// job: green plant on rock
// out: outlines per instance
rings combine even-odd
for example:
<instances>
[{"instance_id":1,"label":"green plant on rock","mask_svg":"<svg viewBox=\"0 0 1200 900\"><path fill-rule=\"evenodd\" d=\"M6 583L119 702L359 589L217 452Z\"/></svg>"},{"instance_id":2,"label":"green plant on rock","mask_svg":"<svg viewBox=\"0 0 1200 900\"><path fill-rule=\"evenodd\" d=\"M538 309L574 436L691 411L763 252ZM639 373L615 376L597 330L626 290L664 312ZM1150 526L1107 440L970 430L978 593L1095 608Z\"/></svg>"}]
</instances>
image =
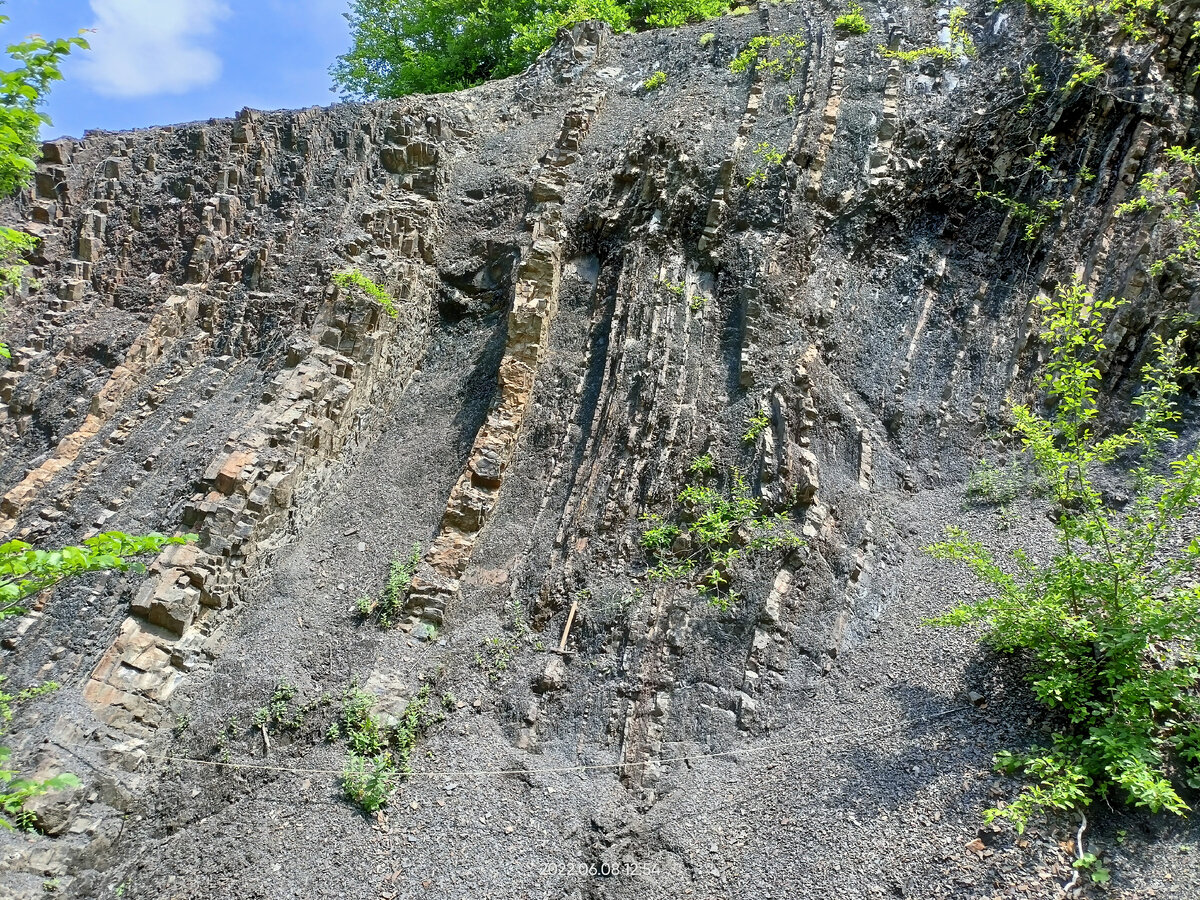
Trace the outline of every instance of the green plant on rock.
<instances>
[{"instance_id":1,"label":"green plant on rock","mask_svg":"<svg viewBox=\"0 0 1200 900\"><path fill-rule=\"evenodd\" d=\"M1025 240L1036 240L1050 220L1053 214L1057 213L1062 207L1062 201L1055 199L1041 199L1033 206L1017 200L1001 192L979 190L974 194L975 199L989 199L1005 207L1014 218L1024 223L1023 234Z\"/></svg>"},{"instance_id":2,"label":"green plant on rock","mask_svg":"<svg viewBox=\"0 0 1200 900\"><path fill-rule=\"evenodd\" d=\"M755 411L747 420L746 429L742 436L742 441L748 444L752 444L756 442L761 434L770 424L770 420L766 412L760 409Z\"/></svg>"},{"instance_id":3,"label":"green plant on rock","mask_svg":"<svg viewBox=\"0 0 1200 900\"><path fill-rule=\"evenodd\" d=\"M380 99L457 90L522 72L553 44L560 29L591 20L603 21L618 32L646 28L675 27L719 17L729 9L728 0L508 0L485 4L470 0L351 0L348 14L352 45L329 69L336 87L345 96L356 99Z\"/></svg>"},{"instance_id":4,"label":"green plant on rock","mask_svg":"<svg viewBox=\"0 0 1200 900\"><path fill-rule=\"evenodd\" d=\"M520 649L520 645L517 640L507 635L491 637L485 641L481 650L476 653L475 660L476 664L485 674L490 683L496 683L508 669L512 659Z\"/></svg>"},{"instance_id":5,"label":"green plant on rock","mask_svg":"<svg viewBox=\"0 0 1200 900\"><path fill-rule=\"evenodd\" d=\"M987 818L1008 817L1020 831L1034 813L1081 809L1098 799L1183 814L1188 810L1173 781L1200 788L1200 588L1195 579L1200 543L1186 522L1200 504L1200 454L1166 462L1161 449L1177 437L1179 379L1198 370L1181 363L1181 336L1153 339L1156 356L1142 371L1142 392L1134 400L1141 417L1124 430L1101 433L1097 396L1102 373L1095 359L1104 351L1105 316L1117 306L1114 301L1097 301L1078 280L1039 300L1049 358L1042 384L1052 412L1045 417L1030 406L1014 405L1015 430L1049 488L1058 540L1053 557L1045 563L1018 549L1006 565L962 529L951 528L945 541L928 548L934 556L963 562L994 593L982 601L963 604L933 622L943 626L983 625L983 641L999 652L1020 655L1027 663L1032 692L1051 714L1049 746L997 754L998 769L1023 776L1027 784L1013 802L988 811ZM1131 460L1127 483L1133 498L1121 504L1106 495L1098 478L1119 460Z\"/></svg>"},{"instance_id":6,"label":"green plant on rock","mask_svg":"<svg viewBox=\"0 0 1200 900\"><path fill-rule=\"evenodd\" d=\"M803 51L807 44L801 33L785 34L753 37L731 62L729 68L732 73L739 74L748 72L774 76L783 80L789 80L797 74L804 61Z\"/></svg>"},{"instance_id":7,"label":"green plant on rock","mask_svg":"<svg viewBox=\"0 0 1200 900\"><path fill-rule=\"evenodd\" d=\"M402 618L408 590L421 561L422 556L421 545L414 542L407 557L394 557L390 564L384 588L378 598L374 598L369 595L360 596L355 602L356 611L363 619L375 616L380 627L386 629L394 626Z\"/></svg>"},{"instance_id":8,"label":"green plant on rock","mask_svg":"<svg viewBox=\"0 0 1200 900\"><path fill-rule=\"evenodd\" d=\"M984 458L978 461L972 469L968 478L966 489L967 497L977 502L994 504L1004 507L1011 503L1017 496L1020 486L1020 480L1017 472L1002 470L989 460Z\"/></svg>"},{"instance_id":9,"label":"green plant on rock","mask_svg":"<svg viewBox=\"0 0 1200 900\"><path fill-rule=\"evenodd\" d=\"M783 517L766 515L759 500L753 498L742 473L734 467L730 473L728 495L704 484L689 484L677 497L679 508L672 522L653 512L642 516L645 527L639 542L652 563L647 572L652 579L667 581L690 578L709 603L720 610L728 609L739 597L732 589L732 567L744 555L763 551L796 548L802 541Z\"/></svg>"},{"instance_id":10,"label":"green plant on rock","mask_svg":"<svg viewBox=\"0 0 1200 900\"><path fill-rule=\"evenodd\" d=\"M950 40L948 46L930 46L909 50L893 50L883 45L879 45L879 51L884 57L897 59L908 64L929 58L952 61L961 57L971 57L976 55L976 48L965 22L969 12L963 7L956 7L950 13L949 22Z\"/></svg>"},{"instance_id":11,"label":"green plant on rock","mask_svg":"<svg viewBox=\"0 0 1200 900\"><path fill-rule=\"evenodd\" d=\"M688 473L696 477L704 478L712 474L715 470L715 463L710 453L705 453L691 458L687 469Z\"/></svg>"},{"instance_id":12,"label":"green plant on rock","mask_svg":"<svg viewBox=\"0 0 1200 900\"><path fill-rule=\"evenodd\" d=\"M857 3L851 2L846 12L837 16L834 23L835 28L848 34L861 35L869 32L871 27L866 18L862 7Z\"/></svg>"},{"instance_id":13,"label":"green plant on rock","mask_svg":"<svg viewBox=\"0 0 1200 900\"><path fill-rule=\"evenodd\" d=\"M346 798L357 804L366 814L374 814L386 806L399 785L400 777L396 770L390 753L385 752L373 757L362 757L351 751L348 755L342 774L342 785Z\"/></svg>"},{"instance_id":14,"label":"green plant on rock","mask_svg":"<svg viewBox=\"0 0 1200 900\"><path fill-rule=\"evenodd\" d=\"M1030 63L1022 73L1022 83L1025 90L1025 102L1017 113L1024 115L1031 113L1037 106L1039 102L1047 93L1043 79L1036 63Z\"/></svg>"},{"instance_id":15,"label":"green plant on rock","mask_svg":"<svg viewBox=\"0 0 1200 900\"><path fill-rule=\"evenodd\" d=\"M1139 180L1137 193L1134 198L1119 205L1116 212L1119 216L1140 213L1158 212L1166 224L1169 241L1175 245L1165 256L1153 261L1149 267L1151 274L1157 276L1162 274L1168 264L1185 261L1195 261L1200 253L1200 192L1195 189L1200 173L1200 150L1173 146L1166 150L1166 164L1146 174Z\"/></svg>"},{"instance_id":16,"label":"green plant on rock","mask_svg":"<svg viewBox=\"0 0 1200 900\"><path fill-rule=\"evenodd\" d=\"M394 319L398 318L398 309L392 296L385 289L358 270L351 270L346 272L336 273L333 277L333 282L344 289L357 289L376 301L390 318Z\"/></svg>"},{"instance_id":17,"label":"green plant on rock","mask_svg":"<svg viewBox=\"0 0 1200 900\"><path fill-rule=\"evenodd\" d=\"M419 739L433 726L445 720L448 706L431 703L432 685L426 681L393 724L373 713L378 698L354 685L346 692L340 724L330 729L328 735L330 739L344 738L348 748L347 760L342 773L342 784L346 797L357 804L367 813L374 813L386 806L401 780L412 774L410 760Z\"/></svg>"},{"instance_id":18,"label":"green plant on rock","mask_svg":"<svg viewBox=\"0 0 1200 900\"><path fill-rule=\"evenodd\" d=\"M38 140L40 127L52 121L41 110L52 84L62 79L61 64L74 49L87 49L89 44L81 37L54 40L31 35L23 41L7 45L6 53L17 65L13 69L0 71L0 199L8 197L28 184L35 169L35 158L39 155ZM19 286L26 268L24 259L38 244L33 235L0 225L0 296ZM0 340L0 358L9 358L11 354L6 344ZM0 27L8 22L10 18L0 14Z\"/></svg>"},{"instance_id":19,"label":"green plant on rock","mask_svg":"<svg viewBox=\"0 0 1200 900\"><path fill-rule=\"evenodd\" d=\"M699 47L708 47L716 37L714 32L705 32L699 39Z\"/></svg>"},{"instance_id":20,"label":"green plant on rock","mask_svg":"<svg viewBox=\"0 0 1200 900\"><path fill-rule=\"evenodd\" d=\"M656 72L646 79L643 86L646 91L652 91L660 87L666 83L667 79L666 73L660 70Z\"/></svg>"}]
</instances>

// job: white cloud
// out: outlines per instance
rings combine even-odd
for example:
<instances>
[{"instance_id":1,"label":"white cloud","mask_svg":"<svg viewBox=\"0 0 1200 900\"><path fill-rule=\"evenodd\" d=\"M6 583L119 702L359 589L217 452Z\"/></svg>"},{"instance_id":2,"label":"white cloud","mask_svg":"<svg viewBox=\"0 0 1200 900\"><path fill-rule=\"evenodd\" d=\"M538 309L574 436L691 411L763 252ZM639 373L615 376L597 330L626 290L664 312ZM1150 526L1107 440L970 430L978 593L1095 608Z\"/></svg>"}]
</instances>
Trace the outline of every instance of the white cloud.
<instances>
[{"instance_id":1,"label":"white cloud","mask_svg":"<svg viewBox=\"0 0 1200 900\"><path fill-rule=\"evenodd\" d=\"M89 0L96 19L93 34L86 35L93 50L84 56L85 77L99 94L118 97L140 97L161 94L177 94L213 83L221 73L221 58L208 46L218 24L230 12L223 0Z\"/></svg>"}]
</instances>

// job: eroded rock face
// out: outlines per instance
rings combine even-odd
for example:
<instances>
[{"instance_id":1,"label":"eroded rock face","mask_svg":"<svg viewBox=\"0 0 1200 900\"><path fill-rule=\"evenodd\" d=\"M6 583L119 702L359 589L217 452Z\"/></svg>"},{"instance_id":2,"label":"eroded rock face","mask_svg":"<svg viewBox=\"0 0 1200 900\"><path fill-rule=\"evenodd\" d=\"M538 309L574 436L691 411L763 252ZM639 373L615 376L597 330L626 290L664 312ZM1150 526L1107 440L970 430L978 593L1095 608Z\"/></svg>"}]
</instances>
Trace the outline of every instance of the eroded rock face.
<instances>
[{"instance_id":1,"label":"eroded rock face","mask_svg":"<svg viewBox=\"0 0 1200 900\"><path fill-rule=\"evenodd\" d=\"M280 113L47 143L32 191L5 213L42 237L32 287L10 302L4 332L15 356L0 380L0 534L56 545L107 528L197 533L196 544L166 550L142 576L110 576L63 588L4 630L5 672L64 685L26 714L13 748L28 770L79 772L81 792L38 802L47 837L4 844L5 883L30 896L53 874L74 897L107 896L124 883L143 896L289 896L306 872L305 896L525 895L535 885L581 896L759 896L803 881L811 896L992 896L991 882L1045 861L943 863L976 824L998 726L980 716L949 729L950 750L913 734L964 690L971 643L919 627L966 588L917 553L959 509L956 484L979 453L1000 450L1008 398L1026 397L1037 350L1029 297L1077 271L1099 293L1128 297L1104 361L1116 401L1127 395L1148 338L1170 314L1198 306L1180 272L1150 278L1155 223L1113 218L1139 176L1194 127L1195 46L1184 36L1143 66L1136 104L1063 93L1038 113L1037 128L1058 134L1066 201L1037 241L973 194L978 183L1019 171L1022 120L994 87L1009 57L1036 44L1019 12L978 11L978 59L911 65L878 56L875 38L841 40L824 11L765 6L703 27L619 38L592 24L577 26L525 75L458 94ZM460 700L429 744L438 771L528 770L529 775L415 779L374 827L336 799L341 756L305 730L264 743L249 723L280 681L312 700L362 682L398 715L422 676L435 671ZM726 614L707 607L692 584L647 579L640 517L670 511L696 455L713 456L718 485L738 466L768 509L790 518L805 547L757 557L736 574L742 599ZM398 631L379 632L352 615L354 597L379 590L390 558L417 543L422 556ZM753 34L803 31L808 45L795 79L729 74L728 62ZM892 40L935 41L949 11L882 11ZM572 865L631 861L630 879L553 881L537 864ZM356 267L396 295L397 318L331 277ZM900 729L925 750L910 759L878 741ZM874 855L886 840L904 871L848 861ZM722 756L781 738L801 751ZM830 736L876 754L846 761ZM640 86L656 70L669 76L654 92Z\"/></svg>"}]
</instances>

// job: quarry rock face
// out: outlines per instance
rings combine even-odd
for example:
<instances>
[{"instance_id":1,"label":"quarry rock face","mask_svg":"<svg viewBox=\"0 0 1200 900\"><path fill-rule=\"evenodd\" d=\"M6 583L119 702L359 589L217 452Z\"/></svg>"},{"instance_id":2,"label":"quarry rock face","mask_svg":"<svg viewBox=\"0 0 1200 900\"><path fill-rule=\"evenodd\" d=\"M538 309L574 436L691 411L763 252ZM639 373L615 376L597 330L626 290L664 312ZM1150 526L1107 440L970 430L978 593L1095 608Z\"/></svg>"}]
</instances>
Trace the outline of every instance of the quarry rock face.
<instances>
[{"instance_id":1,"label":"quarry rock face","mask_svg":"<svg viewBox=\"0 0 1200 900\"><path fill-rule=\"evenodd\" d=\"M23 772L76 772L83 786L30 805L42 833L0 836L1 896L41 896L47 878L73 897L1047 897L1070 876L1069 823L1018 839L981 825L983 811L1013 786L991 773L993 750L1037 740L1028 698L1009 690L969 636L922 624L977 589L959 571L920 552L951 523L1012 543L1012 525L962 503L965 474L979 456L1010 454L1008 403L1032 398L1040 344L1032 299L1077 274L1099 295L1127 298L1110 330L1105 389L1118 416L1156 329L1200 302L1177 270L1148 274L1164 236L1157 220L1114 213L1168 146L1196 135L1194 5L1178 12L1179 36L1148 53L1126 47L1121 90L1058 90L1038 113L1023 113L1018 62L1046 49L1023 8L972 10L977 56L904 63L877 48L949 44L948 9L880 7L886 33L841 36L824 8L766 5L696 27L619 36L592 22L573 28L524 75L454 94L267 114L47 143L31 190L4 213L43 240L3 326L14 356L0 378L0 535L54 546L109 529L197 534L136 572L100 575L62 587L1 628L9 687L52 679L62 686L22 711L8 740ZM716 609L687 580L649 578L642 517L674 515L693 460L708 454L719 487L740 476L804 543L747 557L732 575L738 598ZM424 683L436 683L447 718L420 742L409 778L382 815L366 817L341 798L342 745L323 739L344 691L361 685L396 717ZM1118 815L1107 827L1158 843L1115 864L1130 896L1197 897L1200 868L1174 849L1200 839L1194 825ZM974 193L1000 183L1019 196L1038 133L1054 133L1063 204L1031 241L1020 218ZM395 628L382 630L354 613L414 544L419 558ZM793 72L731 73L729 62L755 34L804 36ZM307 712L272 732L254 717L284 683ZM333 274L359 269L395 296L396 316ZM1021 537L1051 534L1037 507L1017 507Z\"/></svg>"}]
</instances>

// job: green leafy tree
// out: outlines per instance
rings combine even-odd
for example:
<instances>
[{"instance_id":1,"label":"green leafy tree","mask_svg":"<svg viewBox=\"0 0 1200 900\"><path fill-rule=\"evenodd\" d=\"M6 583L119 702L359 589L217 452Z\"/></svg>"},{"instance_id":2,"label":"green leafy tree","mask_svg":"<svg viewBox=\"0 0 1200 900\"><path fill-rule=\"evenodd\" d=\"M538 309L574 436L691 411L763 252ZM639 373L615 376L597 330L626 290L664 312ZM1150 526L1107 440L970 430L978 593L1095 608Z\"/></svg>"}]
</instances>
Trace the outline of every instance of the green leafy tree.
<instances>
[{"instance_id":1,"label":"green leafy tree","mask_svg":"<svg viewBox=\"0 0 1200 900\"><path fill-rule=\"evenodd\" d=\"M348 17L353 45L330 69L337 90L349 98L376 99L456 90L521 72L552 44L559 29L592 19L606 22L619 32L634 28L673 27L720 16L729 10L728 0L352 0Z\"/></svg>"},{"instance_id":2,"label":"green leafy tree","mask_svg":"<svg viewBox=\"0 0 1200 900\"><path fill-rule=\"evenodd\" d=\"M0 198L6 198L27 184L35 168L34 160L38 152L38 135L41 126L51 121L41 110L51 84L61 79L61 61L75 48L87 48L87 42L81 37L52 40L32 36L23 41L7 45L7 54L18 65L10 70L0 71ZM7 291L19 283L24 267L21 261L36 245L36 239L26 233L0 226L0 291ZM0 357L9 358L8 347L0 341ZM0 27L9 21L8 16L0 15Z\"/></svg>"},{"instance_id":3,"label":"green leafy tree","mask_svg":"<svg viewBox=\"0 0 1200 900\"><path fill-rule=\"evenodd\" d=\"M1036 811L1081 809L1098 798L1182 814L1189 810L1171 777L1200 788L1200 587L1196 578L1200 541L1189 530L1184 518L1200 504L1200 456L1195 452L1168 463L1161 449L1177 436L1179 379L1198 370L1181 362L1181 338L1153 338L1155 355L1142 372L1143 390L1134 402L1142 415L1129 428L1102 434L1097 401L1101 373L1095 359L1104 349L1105 316L1117 306L1113 300L1097 301L1077 280L1038 302L1044 316L1042 336L1051 352L1042 384L1052 412L1045 417L1028 405L1013 406L1016 432L1050 489L1058 539L1053 557L1043 564L1019 549L1005 565L962 529L950 529L947 540L930 548L933 556L961 561L995 592L987 600L961 605L934 623L946 626L984 625L983 641L1000 652L1020 655L1030 663L1028 679L1036 698L1047 708L1053 732L1048 746L997 754L998 769L1023 776L1028 782L1014 802L986 814L1009 818L1021 830ZM1126 459L1132 498L1123 504L1106 495L1097 479Z\"/></svg>"}]
</instances>

